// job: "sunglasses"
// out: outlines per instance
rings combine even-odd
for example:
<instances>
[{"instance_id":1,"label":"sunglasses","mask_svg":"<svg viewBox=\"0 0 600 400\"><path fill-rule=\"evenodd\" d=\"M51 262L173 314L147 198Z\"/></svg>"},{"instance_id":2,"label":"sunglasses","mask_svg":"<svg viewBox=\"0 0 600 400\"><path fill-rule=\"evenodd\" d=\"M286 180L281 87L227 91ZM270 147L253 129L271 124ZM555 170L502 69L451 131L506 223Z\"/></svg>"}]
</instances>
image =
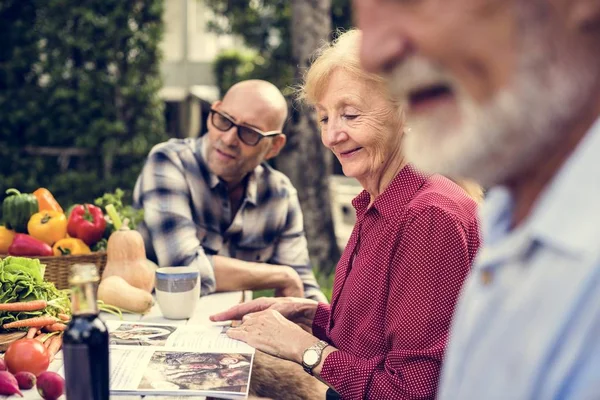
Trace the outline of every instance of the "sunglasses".
<instances>
[{"instance_id":1,"label":"sunglasses","mask_svg":"<svg viewBox=\"0 0 600 400\"><path fill-rule=\"evenodd\" d=\"M258 129L243 125L238 124L228 116L212 108L210 110L210 116L212 125L219 130L225 132L229 130L233 127L236 127L238 138L245 144L251 146L256 146L262 139L275 136L282 134L282 132L278 131L263 132Z\"/></svg>"}]
</instances>

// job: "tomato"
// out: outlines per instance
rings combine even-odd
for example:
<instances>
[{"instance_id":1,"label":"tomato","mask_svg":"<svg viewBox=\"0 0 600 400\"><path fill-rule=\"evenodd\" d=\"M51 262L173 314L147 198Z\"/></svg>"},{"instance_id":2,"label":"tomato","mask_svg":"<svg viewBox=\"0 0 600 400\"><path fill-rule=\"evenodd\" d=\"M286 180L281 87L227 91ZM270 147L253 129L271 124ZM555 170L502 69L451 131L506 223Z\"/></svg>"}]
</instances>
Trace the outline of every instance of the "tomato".
<instances>
[{"instance_id":1,"label":"tomato","mask_svg":"<svg viewBox=\"0 0 600 400\"><path fill-rule=\"evenodd\" d=\"M21 339L12 343L8 348L5 354L4 359L8 369L11 373L15 374L22 371L30 372L36 376L47 370L49 363L49 354L44 344L34 339Z\"/></svg>"}]
</instances>

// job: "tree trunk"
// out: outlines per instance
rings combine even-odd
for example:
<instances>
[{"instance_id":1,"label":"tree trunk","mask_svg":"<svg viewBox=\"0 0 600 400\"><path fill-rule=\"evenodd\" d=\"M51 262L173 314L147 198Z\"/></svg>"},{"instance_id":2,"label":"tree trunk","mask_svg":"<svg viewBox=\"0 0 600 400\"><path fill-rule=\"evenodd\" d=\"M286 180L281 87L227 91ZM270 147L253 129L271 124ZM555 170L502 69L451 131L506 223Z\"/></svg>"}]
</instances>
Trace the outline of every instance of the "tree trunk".
<instances>
[{"instance_id":1,"label":"tree trunk","mask_svg":"<svg viewBox=\"0 0 600 400\"><path fill-rule=\"evenodd\" d=\"M288 142L282 153L277 159L277 167L289 177L298 191L303 213L310 254L313 265L326 274L332 273L340 256L333 224L328 179L332 172L332 155L321 143L318 121L314 112L307 107L295 105L291 107L291 121L286 130ZM314 52L323 42L328 40L331 27L330 16L331 0L292 0L291 32L292 36L292 50L296 72L296 83L300 82L304 73L309 66Z\"/></svg>"}]
</instances>

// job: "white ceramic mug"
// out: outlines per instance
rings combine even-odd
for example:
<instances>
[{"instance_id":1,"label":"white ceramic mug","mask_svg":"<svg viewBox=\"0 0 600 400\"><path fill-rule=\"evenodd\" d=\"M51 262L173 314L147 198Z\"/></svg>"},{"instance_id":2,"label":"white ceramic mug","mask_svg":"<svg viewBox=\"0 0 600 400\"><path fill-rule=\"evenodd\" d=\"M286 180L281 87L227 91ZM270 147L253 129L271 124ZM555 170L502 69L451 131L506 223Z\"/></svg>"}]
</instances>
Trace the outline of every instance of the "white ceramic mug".
<instances>
[{"instance_id":1,"label":"white ceramic mug","mask_svg":"<svg viewBox=\"0 0 600 400\"><path fill-rule=\"evenodd\" d=\"M186 319L191 317L198 302L200 294L200 278L198 269L191 267L185 267L165 267L156 269L156 299L160 309L164 317L170 319Z\"/></svg>"}]
</instances>

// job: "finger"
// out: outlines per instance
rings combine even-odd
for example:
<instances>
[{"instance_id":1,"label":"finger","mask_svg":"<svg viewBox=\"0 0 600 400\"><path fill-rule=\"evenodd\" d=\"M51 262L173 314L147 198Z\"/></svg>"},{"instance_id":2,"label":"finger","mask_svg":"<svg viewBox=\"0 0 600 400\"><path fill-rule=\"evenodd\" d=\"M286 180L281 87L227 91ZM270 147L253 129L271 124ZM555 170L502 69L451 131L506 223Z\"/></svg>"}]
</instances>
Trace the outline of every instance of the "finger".
<instances>
[{"instance_id":1,"label":"finger","mask_svg":"<svg viewBox=\"0 0 600 400\"><path fill-rule=\"evenodd\" d=\"M247 333L244 329L240 328L231 328L226 331L226 335L231 338L234 339L246 342L247 338Z\"/></svg>"},{"instance_id":2,"label":"finger","mask_svg":"<svg viewBox=\"0 0 600 400\"><path fill-rule=\"evenodd\" d=\"M210 320L214 322L220 321L235 320L239 320L245 315L249 313L260 311L264 310L270 306L265 299L260 298L246 303L235 306L223 312L215 314L210 316Z\"/></svg>"},{"instance_id":3,"label":"finger","mask_svg":"<svg viewBox=\"0 0 600 400\"><path fill-rule=\"evenodd\" d=\"M242 323L248 325L248 323L249 321L254 322L256 319L256 317L260 317L259 316L264 314L268 310L263 310L265 311L262 311L250 313L247 314L242 317Z\"/></svg>"}]
</instances>

